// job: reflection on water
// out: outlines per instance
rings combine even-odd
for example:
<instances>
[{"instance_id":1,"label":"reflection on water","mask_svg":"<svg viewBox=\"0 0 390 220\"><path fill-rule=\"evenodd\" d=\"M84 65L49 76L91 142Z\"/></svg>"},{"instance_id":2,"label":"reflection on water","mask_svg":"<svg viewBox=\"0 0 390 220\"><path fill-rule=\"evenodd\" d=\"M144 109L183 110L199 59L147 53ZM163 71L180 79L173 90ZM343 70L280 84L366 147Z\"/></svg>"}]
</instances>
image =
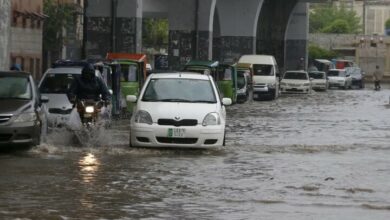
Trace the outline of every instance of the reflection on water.
<instances>
[{"instance_id":1,"label":"reflection on water","mask_svg":"<svg viewBox=\"0 0 390 220\"><path fill-rule=\"evenodd\" d=\"M227 147L202 151L147 149L132 149L128 147L129 133L127 120L115 125L101 136L105 144L86 147L65 146L53 142L66 137L62 132L54 133L50 143L37 147L23 155L0 156L0 219L192 219L300 219L390 219L390 170L389 166L390 112L388 106L389 89L378 92L367 90L353 90L347 91L332 90L307 96L283 96L276 101L264 102L252 102L228 107Z\"/></svg>"},{"instance_id":2,"label":"reflection on water","mask_svg":"<svg viewBox=\"0 0 390 220\"><path fill-rule=\"evenodd\" d=\"M94 180L96 176L96 174L99 168L100 163L93 153L87 153L86 155L82 157L79 161L80 175L82 178L84 183L92 183Z\"/></svg>"}]
</instances>

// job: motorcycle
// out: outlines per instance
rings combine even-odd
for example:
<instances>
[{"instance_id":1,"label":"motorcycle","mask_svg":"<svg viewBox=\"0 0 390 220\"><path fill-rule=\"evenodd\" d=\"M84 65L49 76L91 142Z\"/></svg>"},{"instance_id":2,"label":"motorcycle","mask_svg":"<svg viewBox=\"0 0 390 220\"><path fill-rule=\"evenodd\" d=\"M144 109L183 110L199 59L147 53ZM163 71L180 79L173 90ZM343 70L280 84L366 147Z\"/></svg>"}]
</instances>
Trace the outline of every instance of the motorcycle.
<instances>
[{"instance_id":1,"label":"motorcycle","mask_svg":"<svg viewBox=\"0 0 390 220\"><path fill-rule=\"evenodd\" d=\"M98 101L94 100L78 100L75 105L79 118L80 125L72 127L75 135L76 135L78 143L84 146L88 144L91 145L95 145L99 143L99 137L110 124L110 120L109 107L108 103L101 100ZM97 141L97 143L92 143L93 141Z\"/></svg>"}]
</instances>

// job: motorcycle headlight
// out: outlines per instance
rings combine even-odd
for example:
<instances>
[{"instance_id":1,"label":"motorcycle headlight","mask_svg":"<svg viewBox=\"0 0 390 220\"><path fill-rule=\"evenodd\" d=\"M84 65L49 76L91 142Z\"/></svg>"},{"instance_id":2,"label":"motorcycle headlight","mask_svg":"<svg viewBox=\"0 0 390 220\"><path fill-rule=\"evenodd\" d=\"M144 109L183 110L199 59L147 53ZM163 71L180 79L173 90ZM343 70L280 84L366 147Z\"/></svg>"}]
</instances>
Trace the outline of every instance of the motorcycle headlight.
<instances>
[{"instance_id":1,"label":"motorcycle headlight","mask_svg":"<svg viewBox=\"0 0 390 220\"><path fill-rule=\"evenodd\" d=\"M34 112L27 112L23 113L17 116L17 118L13 121L18 123L29 122L33 122L37 120L38 119L36 113Z\"/></svg>"},{"instance_id":2,"label":"motorcycle headlight","mask_svg":"<svg viewBox=\"0 0 390 220\"><path fill-rule=\"evenodd\" d=\"M134 116L134 119L135 123L140 123L145 124L152 125L153 123L151 116L147 111L139 110L139 112L138 110Z\"/></svg>"},{"instance_id":3,"label":"motorcycle headlight","mask_svg":"<svg viewBox=\"0 0 390 220\"><path fill-rule=\"evenodd\" d=\"M221 124L221 122L219 114L214 112L215 113L211 113L207 114L203 121L202 125L204 126L219 125Z\"/></svg>"},{"instance_id":4,"label":"motorcycle headlight","mask_svg":"<svg viewBox=\"0 0 390 220\"><path fill-rule=\"evenodd\" d=\"M85 112L88 113L94 113L95 110L93 106L88 106L85 108Z\"/></svg>"}]
</instances>

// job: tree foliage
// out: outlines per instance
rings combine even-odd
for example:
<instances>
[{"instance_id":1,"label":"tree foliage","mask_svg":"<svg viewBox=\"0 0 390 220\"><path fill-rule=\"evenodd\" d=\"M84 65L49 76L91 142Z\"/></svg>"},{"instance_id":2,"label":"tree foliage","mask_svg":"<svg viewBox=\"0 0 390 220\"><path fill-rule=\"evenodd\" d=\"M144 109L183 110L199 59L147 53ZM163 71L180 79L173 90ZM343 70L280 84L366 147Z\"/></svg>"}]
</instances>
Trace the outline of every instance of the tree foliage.
<instances>
[{"instance_id":1,"label":"tree foliage","mask_svg":"<svg viewBox=\"0 0 390 220\"><path fill-rule=\"evenodd\" d=\"M387 19L385 23L385 29L390 29L390 19Z\"/></svg>"},{"instance_id":2,"label":"tree foliage","mask_svg":"<svg viewBox=\"0 0 390 220\"><path fill-rule=\"evenodd\" d=\"M74 25L74 16L76 12L76 4L67 4L63 3L58 5L58 1L54 0L44 0L44 8L43 6L44 13L50 17L46 19L43 26L43 42L45 51L60 51L66 40L66 36L64 36L63 31Z\"/></svg>"},{"instance_id":3,"label":"tree foliage","mask_svg":"<svg viewBox=\"0 0 390 220\"><path fill-rule=\"evenodd\" d=\"M327 4L317 4L311 8L310 13L310 32L313 33L357 33L361 32L362 28L360 22L360 18L355 11L348 9L342 5L338 7Z\"/></svg>"},{"instance_id":4,"label":"tree foliage","mask_svg":"<svg viewBox=\"0 0 390 220\"><path fill-rule=\"evenodd\" d=\"M154 47L158 46L167 45L168 43L168 32L169 34L168 20L166 19L162 19L148 18L143 20L143 44L150 47Z\"/></svg>"},{"instance_id":5,"label":"tree foliage","mask_svg":"<svg viewBox=\"0 0 390 220\"><path fill-rule=\"evenodd\" d=\"M338 55L336 52L329 50L324 49L316 45L309 45L309 59L331 59L337 57Z\"/></svg>"}]
</instances>

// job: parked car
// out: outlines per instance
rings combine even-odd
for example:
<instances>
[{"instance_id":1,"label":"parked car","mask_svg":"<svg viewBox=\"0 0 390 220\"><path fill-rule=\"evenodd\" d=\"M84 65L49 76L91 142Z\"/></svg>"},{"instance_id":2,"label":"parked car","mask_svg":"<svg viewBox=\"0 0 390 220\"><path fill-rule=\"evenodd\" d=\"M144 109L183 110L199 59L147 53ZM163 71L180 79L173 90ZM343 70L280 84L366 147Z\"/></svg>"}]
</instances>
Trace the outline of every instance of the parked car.
<instances>
[{"instance_id":1,"label":"parked car","mask_svg":"<svg viewBox=\"0 0 390 220\"><path fill-rule=\"evenodd\" d=\"M142 89L139 98L133 95L127 96L127 101L136 103L130 124L130 146L137 147L172 147L195 148L211 148L224 145L225 139L225 127L226 113L225 106L233 104L230 98L221 99L215 82L212 76L208 75L193 73L164 73L150 75Z\"/></svg>"},{"instance_id":2,"label":"parked car","mask_svg":"<svg viewBox=\"0 0 390 220\"><path fill-rule=\"evenodd\" d=\"M332 69L328 71L328 76L329 88L332 87L336 87L346 89L351 88L352 84L352 77L344 70L346 69Z\"/></svg>"},{"instance_id":3,"label":"parked car","mask_svg":"<svg viewBox=\"0 0 390 220\"><path fill-rule=\"evenodd\" d=\"M312 71L308 73L311 80L312 89L315 90L321 90L326 91L328 87L328 80L327 75L325 72L319 71Z\"/></svg>"},{"instance_id":4,"label":"parked car","mask_svg":"<svg viewBox=\"0 0 390 220\"><path fill-rule=\"evenodd\" d=\"M356 67L349 67L345 69L348 75L350 75L352 79L352 86L355 86L359 88L363 88L365 87L364 72L360 69L362 68Z\"/></svg>"},{"instance_id":5,"label":"parked car","mask_svg":"<svg viewBox=\"0 0 390 220\"><path fill-rule=\"evenodd\" d=\"M247 63L252 65L253 73L253 99L269 98L274 99L278 98L279 94L279 71L277 63L275 58L271 55L243 55L238 62L241 63Z\"/></svg>"},{"instance_id":6,"label":"parked car","mask_svg":"<svg viewBox=\"0 0 390 220\"><path fill-rule=\"evenodd\" d=\"M0 146L21 145L27 145L31 146L40 144L41 136L46 133L47 129L46 116L46 111L45 107L42 103L47 102L49 98L40 95L36 87L34 80L30 74L22 72L0 72Z\"/></svg>"},{"instance_id":7,"label":"parked car","mask_svg":"<svg viewBox=\"0 0 390 220\"><path fill-rule=\"evenodd\" d=\"M77 75L81 75L82 67L83 63L65 63L62 65L55 65L47 70L43 76L39 84L39 90L41 94L48 97L50 101L46 105L48 109L48 123L49 127L56 127L65 125L69 120L70 114L73 108L73 105L68 98L68 93L71 85L74 79ZM100 72L96 69L96 77L102 77Z\"/></svg>"},{"instance_id":8,"label":"parked car","mask_svg":"<svg viewBox=\"0 0 390 220\"><path fill-rule=\"evenodd\" d=\"M295 70L297 71L288 71L284 74L282 79L280 83L280 88L282 93L310 93L311 91L311 84L309 76L307 72L305 71L299 70Z\"/></svg>"}]
</instances>

